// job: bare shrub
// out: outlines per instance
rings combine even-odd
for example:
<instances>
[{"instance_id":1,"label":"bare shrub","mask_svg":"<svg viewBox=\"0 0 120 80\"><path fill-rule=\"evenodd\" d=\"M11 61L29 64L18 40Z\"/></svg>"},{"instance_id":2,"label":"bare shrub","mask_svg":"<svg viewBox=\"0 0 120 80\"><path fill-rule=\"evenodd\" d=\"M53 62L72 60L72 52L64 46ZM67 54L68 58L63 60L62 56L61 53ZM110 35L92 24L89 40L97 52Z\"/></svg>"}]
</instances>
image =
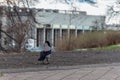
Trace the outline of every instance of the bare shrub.
<instances>
[{"instance_id":1,"label":"bare shrub","mask_svg":"<svg viewBox=\"0 0 120 80\"><path fill-rule=\"evenodd\" d=\"M78 48L91 48L98 47L105 46L107 41L106 42L105 36L103 32L88 32L84 34L78 36L77 40L78 44L77 42L78 46Z\"/></svg>"},{"instance_id":2,"label":"bare shrub","mask_svg":"<svg viewBox=\"0 0 120 80\"><path fill-rule=\"evenodd\" d=\"M76 39L74 35L71 35L69 39L67 38L69 37L64 36L64 38L60 41L58 43L57 48L60 50L70 50L84 48L90 48L103 47L109 45L119 44L120 42L120 32L116 31L96 31L92 32L86 32L83 34L78 35L78 36Z\"/></svg>"},{"instance_id":3,"label":"bare shrub","mask_svg":"<svg viewBox=\"0 0 120 80\"><path fill-rule=\"evenodd\" d=\"M108 45L112 45L120 43L120 32L118 31L108 31L106 35L106 37Z\"/></svg>"},{"instance_id":4,"label":"bare shrub","mask_svg":"<svg viewBox=\"0 0 120 80\"><path fill-rule=\"evenodd\" d=\"M25 45L25 41L27 40L27 36L30 30L29 23L27 20L26 22L25 22L21 24L22 23L17 23L14 25L8 28L7 31L8 34L11 34L12 37L12 34L15 40L14 43L15 43L14 47L11 47L11 50L16 51L21 51L25 49L23 49ZM12 44L11 41L12 43L11 39L8 39L8 44Z\"/></svg>"},{"instance_id":5,"label":"bare shrub","mask_svg":"<svg viewBox=\"0 0 120 80\"><path fill-rule=\"evenodd\" d=\"M58 40L56 45L58 50L71 50L76 48L76 44L75 46L76 41L76 37L73 35L72 35L68 38L67 36L63 36L62 40Z\"/></svg>"}]
</instances>

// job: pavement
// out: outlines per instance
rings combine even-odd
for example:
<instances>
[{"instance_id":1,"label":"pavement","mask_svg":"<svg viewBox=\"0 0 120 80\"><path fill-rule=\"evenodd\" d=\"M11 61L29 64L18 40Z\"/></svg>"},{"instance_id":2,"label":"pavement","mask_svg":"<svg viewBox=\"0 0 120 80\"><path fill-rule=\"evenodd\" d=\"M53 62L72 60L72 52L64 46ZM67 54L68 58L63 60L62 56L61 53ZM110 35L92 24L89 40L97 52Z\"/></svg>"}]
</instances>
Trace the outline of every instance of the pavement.
<instances>
[{"instance_id":1,"label":"pavement","mask_svg":"<svg viewBox=\"0 0 120 80\"><path fill-rule=\"evenodd\" d=\"M14 69L0 69L0 80L120 80L120 63L113 63L109 64L99 64L85 65L69 66L56 66L50 67L46 66L38 68L30 68Z\"/></svg>"}]
</instances>

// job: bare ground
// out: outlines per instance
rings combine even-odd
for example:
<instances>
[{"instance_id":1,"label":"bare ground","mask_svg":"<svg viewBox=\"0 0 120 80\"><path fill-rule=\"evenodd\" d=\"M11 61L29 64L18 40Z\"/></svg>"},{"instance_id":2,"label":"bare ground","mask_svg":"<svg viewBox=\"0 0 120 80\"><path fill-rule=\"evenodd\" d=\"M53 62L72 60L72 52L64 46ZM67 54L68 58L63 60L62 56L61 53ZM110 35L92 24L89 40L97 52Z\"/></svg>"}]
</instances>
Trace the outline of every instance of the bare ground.
<instances>
[{"instance_id":1,"label":"bare ground","mask_svg":"<svg viewBox=\"0 0 120 80\"><path fill-rule=\"evenodd\" d=\"M78 65L90 64L94 64L109 63L120 62L120 50L118 49L114 49L116 50L95 50L79 51L75 51L59 52L52 52L52 53L50 62L51 63L46 66L67 66ZM0 69L18 68L39 67L44 67L45 65L38 63L37 58L38 60L39 54L39 52L35 52L33 53L29 52L27 53L11 54L5 54L0 55Z\"/></svg>"}]
</instances>

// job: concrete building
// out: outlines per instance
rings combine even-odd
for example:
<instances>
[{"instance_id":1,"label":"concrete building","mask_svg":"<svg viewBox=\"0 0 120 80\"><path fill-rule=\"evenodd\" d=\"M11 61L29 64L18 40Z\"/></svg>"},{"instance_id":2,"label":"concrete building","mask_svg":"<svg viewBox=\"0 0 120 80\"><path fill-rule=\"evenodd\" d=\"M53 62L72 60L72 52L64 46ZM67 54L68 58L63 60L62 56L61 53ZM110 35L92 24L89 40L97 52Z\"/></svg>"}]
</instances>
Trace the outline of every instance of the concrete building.
<instances>
[{"instance_id":1,"label":"concrete building","mask_svg":"<svg viewBox=\"0 0 120 80\"><path fill-rule=\"evenodd\" d=\"M57 40L62 40L63 35L64 36L68 36L68 38L71 34L76 36L76 38L78 34L82 32L87 31L95 30L94 26L95 28L96 26L97 30L101 30L103 28L105 20L105 16L88 15L87 16L86 12L76 11L70 10L72 11L58 10L42 9L38 9L38 13L36 14L36 18L39 23L42 23L39 25L36 24L36 32L37 38L36 36L37 43L36 41L37 45L38 46L44 42L46 40L50 41L52 44L53 45L55 46Z\"/></svg>"},{"instance_id":2,"label":"concrete building","mask_svg":"<svg viewBox=\"0 0 120 80\"><path fill-rule=\"evenodd\" d=\"M43 44L45 41L46 40L50 41L50 42L54 47L56 44L57 40L62 40L63 36L69 37L71 35L75 35L77 37L78 34L82 32L84 33L86 31L90 31L95 29L100 30L103 28L105 20L105 16L89 15L85 14L87 13L83 11L82 12L80 11L68 10L70 11L63 10L59 10L43 9L33 9L31 10L35 13L34 16L35 18L38 23L34 23L34 29L31 29L30 34L31 36L29 38L30 40L32 36L34 40L34 46L31 47L37 47ZM7 15L6 17L4 13L3 13L1 17L1 20L2 24L7 23ZM1 43L3 43L5 40L5 36L2 38L0 37L2 41ZM19 8L19 12L21 13L25 11L24 10ZM30 12L28 11L32 9L26 9L27 12ZM5 27L3 24L1 27L3 26ZM1 44L4 45L6 44ZM12 12L12 9L11 10Z\"/></svg>"}]
</instances>

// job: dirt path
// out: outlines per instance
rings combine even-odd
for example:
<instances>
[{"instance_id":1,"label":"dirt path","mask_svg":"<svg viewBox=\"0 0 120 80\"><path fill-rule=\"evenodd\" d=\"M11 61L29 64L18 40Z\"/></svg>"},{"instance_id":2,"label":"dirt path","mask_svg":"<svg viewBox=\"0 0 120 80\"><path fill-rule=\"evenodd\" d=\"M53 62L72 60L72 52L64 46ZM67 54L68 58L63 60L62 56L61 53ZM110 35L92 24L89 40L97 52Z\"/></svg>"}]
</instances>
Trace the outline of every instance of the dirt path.
<instances>
[{"instance_id":1,"label":"dirt path","mask_svg":"<svg viewBox=\"0 0 120 80\"><path fill-rule=\"evenodd\" d=\"M68 66L77 65L90 64L94 64L107 63L120 62L120 50L88 50L86 51L78 51L62 52L53 52L51 56L51 63L48 65L46 66ZM10 54L0 55L0 69L16 68L21 68L36 67L43 67L47 65L44 65L36 63L38 62L37 60L39 56L39 53L24 53L20 54Z\"/></svg>"}]
</instances>

